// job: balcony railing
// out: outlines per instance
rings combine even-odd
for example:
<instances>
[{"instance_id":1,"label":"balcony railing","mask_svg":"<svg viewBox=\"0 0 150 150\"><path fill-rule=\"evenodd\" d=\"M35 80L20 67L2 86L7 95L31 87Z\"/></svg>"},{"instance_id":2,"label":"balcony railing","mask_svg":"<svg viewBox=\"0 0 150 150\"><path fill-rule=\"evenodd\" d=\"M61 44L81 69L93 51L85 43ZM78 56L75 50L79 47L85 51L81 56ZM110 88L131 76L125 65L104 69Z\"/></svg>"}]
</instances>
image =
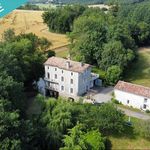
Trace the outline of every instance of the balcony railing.
<instances>
[{"instance_id":1,"label":"balcony railing","mask_svg":"<svg viewBox=\"0 0 150 150\"><path fill-rule=\"evenodd\" d=\"M54 87L46 85L46 89L48 89L54 91L58 91L58 87Z\"/></svg>"},{"instance_id":2,"label":"balcony railing","mask_svg":"<svg viewBox=\"0 0 150 150\"><path fill-rule=\"evenodd\" d=\"M58 84L58 82L56 80L47 78L45 76L44 80L50 82L51 83Z\"/></svg>"}]
</instances>

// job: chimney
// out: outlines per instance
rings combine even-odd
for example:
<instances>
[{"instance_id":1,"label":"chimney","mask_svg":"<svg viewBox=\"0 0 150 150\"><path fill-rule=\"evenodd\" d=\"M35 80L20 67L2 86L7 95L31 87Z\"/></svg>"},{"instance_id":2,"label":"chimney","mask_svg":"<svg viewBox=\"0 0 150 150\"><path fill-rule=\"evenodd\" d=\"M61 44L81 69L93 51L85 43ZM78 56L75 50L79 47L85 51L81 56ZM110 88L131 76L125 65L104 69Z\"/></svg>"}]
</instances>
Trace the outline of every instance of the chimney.
<instances>
[{"instance_id":1,"label":"chimney","mask_svg":"<svg viewBox=\"0 0 150 150\"><path fill-rule=\"evenodd\" d=\"M71 68L70 67L70 61L67 61L66 64L67 69Z\"/></svg>"}]
</instances>

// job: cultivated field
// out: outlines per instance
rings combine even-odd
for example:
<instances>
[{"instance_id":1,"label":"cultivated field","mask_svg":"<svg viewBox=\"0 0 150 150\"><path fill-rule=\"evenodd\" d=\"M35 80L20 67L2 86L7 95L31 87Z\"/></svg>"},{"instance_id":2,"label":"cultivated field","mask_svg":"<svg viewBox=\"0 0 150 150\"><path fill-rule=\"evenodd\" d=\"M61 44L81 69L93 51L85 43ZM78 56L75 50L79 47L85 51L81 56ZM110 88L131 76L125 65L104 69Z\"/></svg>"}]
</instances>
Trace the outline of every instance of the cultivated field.
<instances>
[{"instance_id":1,"label":"cultivated field","mask_svg":"<svg viewBox=\"0 0 150 150\"><path fill-rule=\"evenodd\" d=\"M126 73L126 77L125 81L126 80L133 83L143 85L149 87L150 87L150 47L146 47L144 48L140 48L138 53L139 55L138 60L134 62L132 66L131 66L129 71Z\"/></svg>"},{"instance_id":2,"label":"cultivated field","mask_svg":"<svg viewBox=\"0 0 150 150\"><path fill-rule=\"evenodd\" d=\"M57 48L59 48L63 46L68 45L68 41L65 35L53 33L49 32L47 27L44 23L43 25L42 15L43 11L38 11L20 10L16 10L2 19L0 21L0 41L2 38L2 33L9 28L14 28L16 34L23 33L28 33L32 32L38 36L40 37L44 37L48 39L48 40L52 42L53 46L52 45L51 49L56 49L57 52Z\"/></svg>"}]
</instances>

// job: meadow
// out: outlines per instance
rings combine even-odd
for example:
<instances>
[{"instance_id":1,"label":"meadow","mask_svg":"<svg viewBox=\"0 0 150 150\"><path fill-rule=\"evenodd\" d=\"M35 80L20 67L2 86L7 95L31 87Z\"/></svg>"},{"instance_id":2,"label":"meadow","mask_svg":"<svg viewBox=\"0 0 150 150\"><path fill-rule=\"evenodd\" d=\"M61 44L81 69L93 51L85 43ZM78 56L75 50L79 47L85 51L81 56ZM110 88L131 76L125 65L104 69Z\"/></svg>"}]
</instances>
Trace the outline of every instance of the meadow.
<instances>
[{"instance_id":1,"label":"meadow","mask_svg":"<svg viewBox=\"0 0 150 150\"><path fill-rule=\"evenodd\" d=\"M38 11L20 10L16 10L14 11L0 20L0 40L2 40L2 38L3 32L9 28L15 29L14 30L16 34L25 33L29 33L31 32L35 34L40 37L44 37L48 39L48 40L52 42L52 44L51 49L55 49L57 52L57 48L59 48L63 46L68 45L68 40L66 37L66 35L54 33L49 32L48 27L43 23L42 16L43 11Z\"/></svg>"},{"instance_id":2,"label":"meadow","mask_svg":"<svg viewBox=\"0 0 150 150\"><path fill-rule=\"evenodd\" d=\"M132 149L149 150L150 148L150 144L149 139L147 139L141 136L139 132L140 128L139 130L139 123L143 122L144 121L136 118L131 117L132 127L128 127L126 128L126 132L124 134L116 135L112 135L108 137L111 143L109 146L109 149L117 149L124 150L122 149L130 150L128 149L132 150ZM125 116L126 120L127 122L128 120L128 116Z\"/></svg>"},{"instance_id":3,"label":"meadow","mask_svg":"<svg viewBox=\"0 0 150 150\"><path fill-rule=\"evenodd\" d=\"M126 72L125 80L133 83L145 86L150 87L150 47L145 47L147 48L140 48L138 52L138 57L136 61L134 62L133 63L130 67L128 71L129 72Z\"/></svg>"}]
</instances>

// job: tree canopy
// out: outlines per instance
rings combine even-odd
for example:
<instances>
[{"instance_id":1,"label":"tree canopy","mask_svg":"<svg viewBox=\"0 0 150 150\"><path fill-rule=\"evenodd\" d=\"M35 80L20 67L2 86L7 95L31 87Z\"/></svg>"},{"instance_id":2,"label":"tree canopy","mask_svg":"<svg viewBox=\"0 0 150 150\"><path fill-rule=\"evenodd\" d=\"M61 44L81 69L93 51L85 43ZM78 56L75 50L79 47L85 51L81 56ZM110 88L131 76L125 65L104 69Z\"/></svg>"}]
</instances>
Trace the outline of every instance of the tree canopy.
<instances>
[{"instance_id":1,"label":"tree canopy","mask_svg":"<svg viewBox=\"0 0 150 150\"><path fill-rule=\"evenodd\" d=\"M77 5L73 6L75 5L71 6L68 6L62 7L55 9L49 9L48 11L44 12L43 17L44 23L46 23L49 28L50 31L59 33L63 33L70 32L72 29L72 25L75 19L79 16L84 12L85 8L84 6Z\"/></svg>"}]
</instances>

